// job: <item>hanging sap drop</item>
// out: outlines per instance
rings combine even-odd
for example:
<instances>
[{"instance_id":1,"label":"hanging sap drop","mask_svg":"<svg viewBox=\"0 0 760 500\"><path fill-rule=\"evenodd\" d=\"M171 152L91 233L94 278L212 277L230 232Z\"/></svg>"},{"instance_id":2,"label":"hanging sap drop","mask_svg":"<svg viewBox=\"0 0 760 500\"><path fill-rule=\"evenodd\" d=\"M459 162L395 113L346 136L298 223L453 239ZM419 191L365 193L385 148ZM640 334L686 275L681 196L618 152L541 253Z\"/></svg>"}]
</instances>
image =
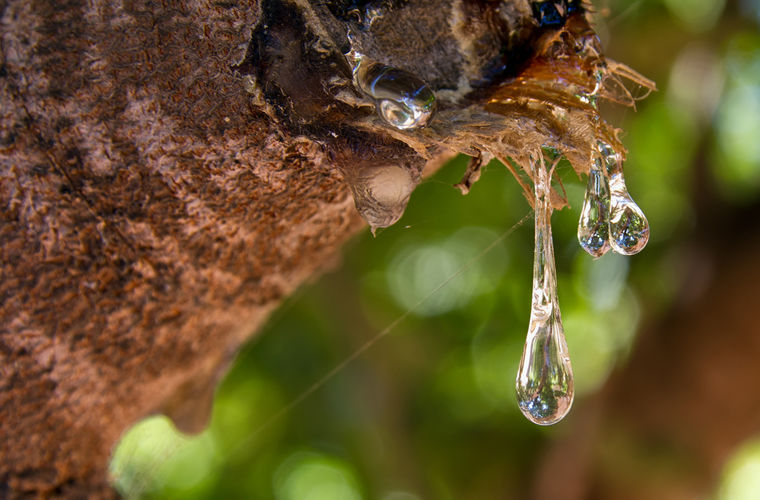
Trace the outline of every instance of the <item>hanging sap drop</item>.
<instances>
[{"instance_id":1,"label":"hanging sap drop","mask_svg":"<svg viewBox=\"0 0 760 500\"><path fill-rule=\"evenodd\" d=\"M600 141L599 150L606 165L609 178L610 198L609 233L609 241L612 248L615 252L625 255L633 255L641 251L647 244L649 237L649 223L643 212L631 197L627 189L619 156L606 144Z\"/></svg>"},{"instance_id":2,"label":"hanging sap drop","mask_svg":"<svg viewBox=\"0 0 760 500\"><path fill-rule=\"evenodd\" d=\"M550 221L551 209L549 198L550 185L543 161L537 161L534 167L535 207L535 245L532 304L529 329L516 380L516 389L518 404L523 414L534 423L541 425L550 425L558 422L570 411L574 397L573 376L561 319L557 295L556 274Z\"/></svg>"},{"instance_id":3,"label":"hanging sap drop","mask_svg":"<svg viewBox=\"0 0 760 500\"><path fill-rule=\"evenodd\" d=\"M602 169L602 159L596 158L592 163L589 173L589 178L578 227L577 236L581 247L593 257L598 258L605 254L610 249L609 239L609 225L610 193L607 179Z\"/></svg>"},{"instance_id":4,"label":"hanging sap drop","mask_svg":"<svg viewBox=\"0 0 760 500\"><path fill-rule=\"evenodd\" d=\"M389 227L401 218L407 205L412 192L417 185L418 181L408 168L394 165L384 165L359 168L346 178L351 190L357 210L362 217L370 226L373 233L379 228Z\"/></svg>"},{"instance_id":5,"label":"hanging sap drop","mask_svg":"<svg viewBox=\"0 0 760 500\"><path fill-rule=\"evenodd\" d=\"M406 71L377 63L361 57L354 69L354 80L358 88L363 92L374 99L378 113L383 120L393 127L403 130L413 129L426 126L432 118L436 108L436 102L435 95L428 85L420 79Z\"/></svg>"},{"instance_id":6,"label":"hanging sap drop","mask_svg":"<svg viewBox=\"0 0 760 500\"><path fill-rule=\"evenodd\" d=\"M625 255L633 255L641 251L647 244L649 237L649 224L644 214L628 193L622 171L612 175L609 182L611 194L610 223L610 244L615 252Z\"/></svg>"}]
</instances>

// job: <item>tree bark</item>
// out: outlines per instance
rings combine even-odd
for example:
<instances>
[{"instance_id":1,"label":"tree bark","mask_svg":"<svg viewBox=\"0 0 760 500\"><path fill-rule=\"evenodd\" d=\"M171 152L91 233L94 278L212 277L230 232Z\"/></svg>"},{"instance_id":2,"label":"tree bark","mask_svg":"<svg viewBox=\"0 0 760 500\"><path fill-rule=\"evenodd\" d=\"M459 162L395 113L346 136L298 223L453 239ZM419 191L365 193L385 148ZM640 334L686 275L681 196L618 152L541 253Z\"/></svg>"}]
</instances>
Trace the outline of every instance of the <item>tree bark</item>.
<instances>
[{"instance_id":1,"label":"tree bark","mask_svg":"<svg viewBox=\"0 0 760 500\"><path fill-rule=\"evenodd\" d=\"M256 3L190 1L178 3L54 1L2 2L2 185L0 316L0 495L110 496L105 469L112 446L130 424L151 412L167 412L184 428L198 428L205 419L215 382L242 342L253 333L279 301L315 272L330 265L340 244L362 226L340 174L315 142L294 136L251 107L249 97L229 66L242 59L257 10Z\"/></svg>"},{"instance_id":2,"label":"tree bark","mask_svg":"<svg viewBox=\"0 0 760 500\"><path fill-rule=\"evenodd\" d=\"M381 127L362 106L354 108L329 93L331 73L351 80L339 49L351 17L338 11L322 26L312 17L328 18L322 2L295 1L277 12L278 2L189 0L156 2L127 0L3 0L0 75L0 196L2 203L0 242L0 496L112 497L105 471L111 449L125 428L152 412L165 412L183 429L200 429L206 420L216 382L237 350L277 304L310 276L333 263L340 245L362 226L344 181L356 169L391 161L412 170L417 179L424 166L455 150L479 155L472 131L455 130L448 120L414 137ZM563 91L539 84L553 75L529 64L534 49L544 44L569 62L554 34L574 11L580 17L580 2L563 1L561 12L533 11L526 0L508 2L499 10L494 2L441 0L420 15L416 3L398 2L402 14L371 33L356 31L367 52L413 72L430 71L427 80L442 94L456 94L461 83L475 95L442 108L443 116L461 116L506 153L519 158L545 143L559 148L581 170L592 144L590 108L573 107L559 120L529 104L531 84L549 104ZM487 83L512 78L526 65L534 70L519 83L519 99L505 99L495 114L472 112L473 100L487 99ZM421 21L407 45L397 43L407 18ZM571 66L580 89L590 84L584 68ZM442 34L456 3L461 24ZM334 51L328 58L320 55L325 46ZM481 120L495 120L487 130Z\"/></svg>"}]
</instances>

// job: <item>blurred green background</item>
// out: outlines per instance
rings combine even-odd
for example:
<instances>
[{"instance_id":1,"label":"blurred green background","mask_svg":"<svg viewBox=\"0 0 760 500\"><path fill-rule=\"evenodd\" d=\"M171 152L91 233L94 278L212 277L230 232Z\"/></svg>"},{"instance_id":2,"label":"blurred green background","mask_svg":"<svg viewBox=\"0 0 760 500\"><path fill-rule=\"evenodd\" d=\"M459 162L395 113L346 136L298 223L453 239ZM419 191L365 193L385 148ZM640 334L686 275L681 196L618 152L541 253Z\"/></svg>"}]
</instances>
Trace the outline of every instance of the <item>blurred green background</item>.
<instances>
[{"instance_id":1,"label":"blurred green background","mask_svg":"<svg viewBox=\"0 0 760 500\"><path fill-rule=\"evenodd\" d=\"M535 477L553 477L541 470L554 463L546 458L555 441L573 438L588 405L602 394L610 376L624 367L642 324L654 324L679 302L685 280L693 271L683 264L685 243L697 239L702 221L698 215L715 208L738 215L758 203L760 192L760 0L621 0L596 3L599 32L610 58L623 62L656 81L660 90L638 104L638 110L603 109L608 120L625 131L623 141L629 149L626 175L630 192L649 218L652 235L647 249L631 259L610 254L595 262L578 247L575 234L585 184L563 163L559 168L572 207L552 216L560 301L575 377L577 400L567 420L549 429L530 424L518 411L514 395L514 380L528 323L533 252L533 224L529 207L513 177L498 163L490 163L467 197L451 187L461 177L467 159L456 159L418 187L401 222L372 238L368 230L349 243L340 270L329 273L288 300L246 348L218 390L210 427L199 436L184 437L163 417L150 417L131 430L117 449L110 469L118 490L130 498L242 498L292 500L387 500L539 498ZM760 440L749 439L724 465L706 494L719 499L760 498ZM379 342L291 410L261 429L285 406L495 241L496 245L429 298ZM678 458L662 467L679 469Z\"/></svg>"}]
</instances>

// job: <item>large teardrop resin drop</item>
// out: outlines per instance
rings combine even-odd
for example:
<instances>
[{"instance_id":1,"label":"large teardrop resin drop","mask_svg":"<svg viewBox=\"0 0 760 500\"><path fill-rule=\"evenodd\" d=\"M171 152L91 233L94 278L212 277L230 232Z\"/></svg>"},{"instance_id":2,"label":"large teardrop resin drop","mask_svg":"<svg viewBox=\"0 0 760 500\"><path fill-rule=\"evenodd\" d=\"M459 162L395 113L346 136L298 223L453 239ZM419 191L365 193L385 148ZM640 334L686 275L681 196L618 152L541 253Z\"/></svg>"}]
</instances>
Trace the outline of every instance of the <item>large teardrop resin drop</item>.
<instances>
[{"instance_id":1,"label":"large teardrop resin drop","mask_svg":"<svg viewBox=\"0 0 760 500\"><path fill-rule=\"evenodd\" d=\"M540 425L550 425L558 422L570 411L574 397L573 376L558 303L555 265L550 221L551 211L549 200L549 178L542 160L534 163L535 213L535 245L532 304L529 329L516 380L517 399L521 411L531 421Z\"/></svg>"},{"instance_id":2,"label":"large teardrop resin drop","mask_svg":"<svg viewBox=\"0 0 760 500\"><path fill-rule=\"evenodd\" d=\"M605 254L610 249L609 238L609 224L610 194L607 179L602 169L602 159L596 158L592 163L589 173L589 178L578 226L577 237L582 248L593 257L598 258Z\"/></svg>"}]
</instances>

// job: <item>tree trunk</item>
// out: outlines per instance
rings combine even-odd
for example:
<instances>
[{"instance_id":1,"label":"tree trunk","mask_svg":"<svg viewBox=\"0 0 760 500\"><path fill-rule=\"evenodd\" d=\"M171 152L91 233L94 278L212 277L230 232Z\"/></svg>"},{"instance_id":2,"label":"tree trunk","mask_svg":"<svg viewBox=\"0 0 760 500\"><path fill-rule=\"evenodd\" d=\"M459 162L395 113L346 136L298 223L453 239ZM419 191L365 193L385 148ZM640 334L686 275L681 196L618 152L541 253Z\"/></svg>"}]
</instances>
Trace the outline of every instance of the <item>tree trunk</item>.
<instances>
[{"instance_id":1,"label":"tree trunk","mask_svg":"<svg viewBox=\"0 0 760 500\"><path fill-rule=\"evenodd\" d=\"M0 79L1 119L0 143L2 218L0 229L0 496L112 496L104 470L114 443L130 424L152 412L165 412L183 429L200 429L207 418L216 381L238 349L280 301L313 274L333 264L340 245L362 226L343 178L353 179L357 171L393 162L418 179L424 167L455 150L523 158L545 143L564 152L582 172L594 139L592 107L562 99L597 82L555 36L566 22L588 39L579 1L565 1L535 9L525 0L498 3L477 1L386 2L400 14L377 26L338 9L343 2L322 2L232 1L0 0L2 24ZM356 43L374 57L423 76L438 94L451 96L439 106L442 119L415 136L387 128L367 111L367 99L351 86L351 72L343 56L347 26L353 26ZM500 94L500 108L482 112L490 86L518 77L519 99L509 99L510 86ZM542 66L554 56L559 62L551 66L575 82L574 91L552 86L553 74ZM560 103L566 110L560 121L547 106ZM345 92L332 94L335 74ZM614 144L614 131L597 124ZM531 90L540 98L530 105Z\"/></svg>"},{"instance_id":2,"label":"tree trunk","mask_svg":"<svg viewBox=\"0 0 760 500\"><path fill-rule=\"evenodd\" d=\"M111 495L105 471L111 448L128 425L151 412L167 412L184 428L198 428L206 418L216 380L244 340L253 333L279 301L311 275L333 263L338 247L362 225L339 173L315 142L294 136L254 109L231 65L242 59L257 14L255 3L191 1L180 3L54 1L2 2L2 195L0 311L0 496L30 494L73 496Z\"/></svg>"}]
</instances>

